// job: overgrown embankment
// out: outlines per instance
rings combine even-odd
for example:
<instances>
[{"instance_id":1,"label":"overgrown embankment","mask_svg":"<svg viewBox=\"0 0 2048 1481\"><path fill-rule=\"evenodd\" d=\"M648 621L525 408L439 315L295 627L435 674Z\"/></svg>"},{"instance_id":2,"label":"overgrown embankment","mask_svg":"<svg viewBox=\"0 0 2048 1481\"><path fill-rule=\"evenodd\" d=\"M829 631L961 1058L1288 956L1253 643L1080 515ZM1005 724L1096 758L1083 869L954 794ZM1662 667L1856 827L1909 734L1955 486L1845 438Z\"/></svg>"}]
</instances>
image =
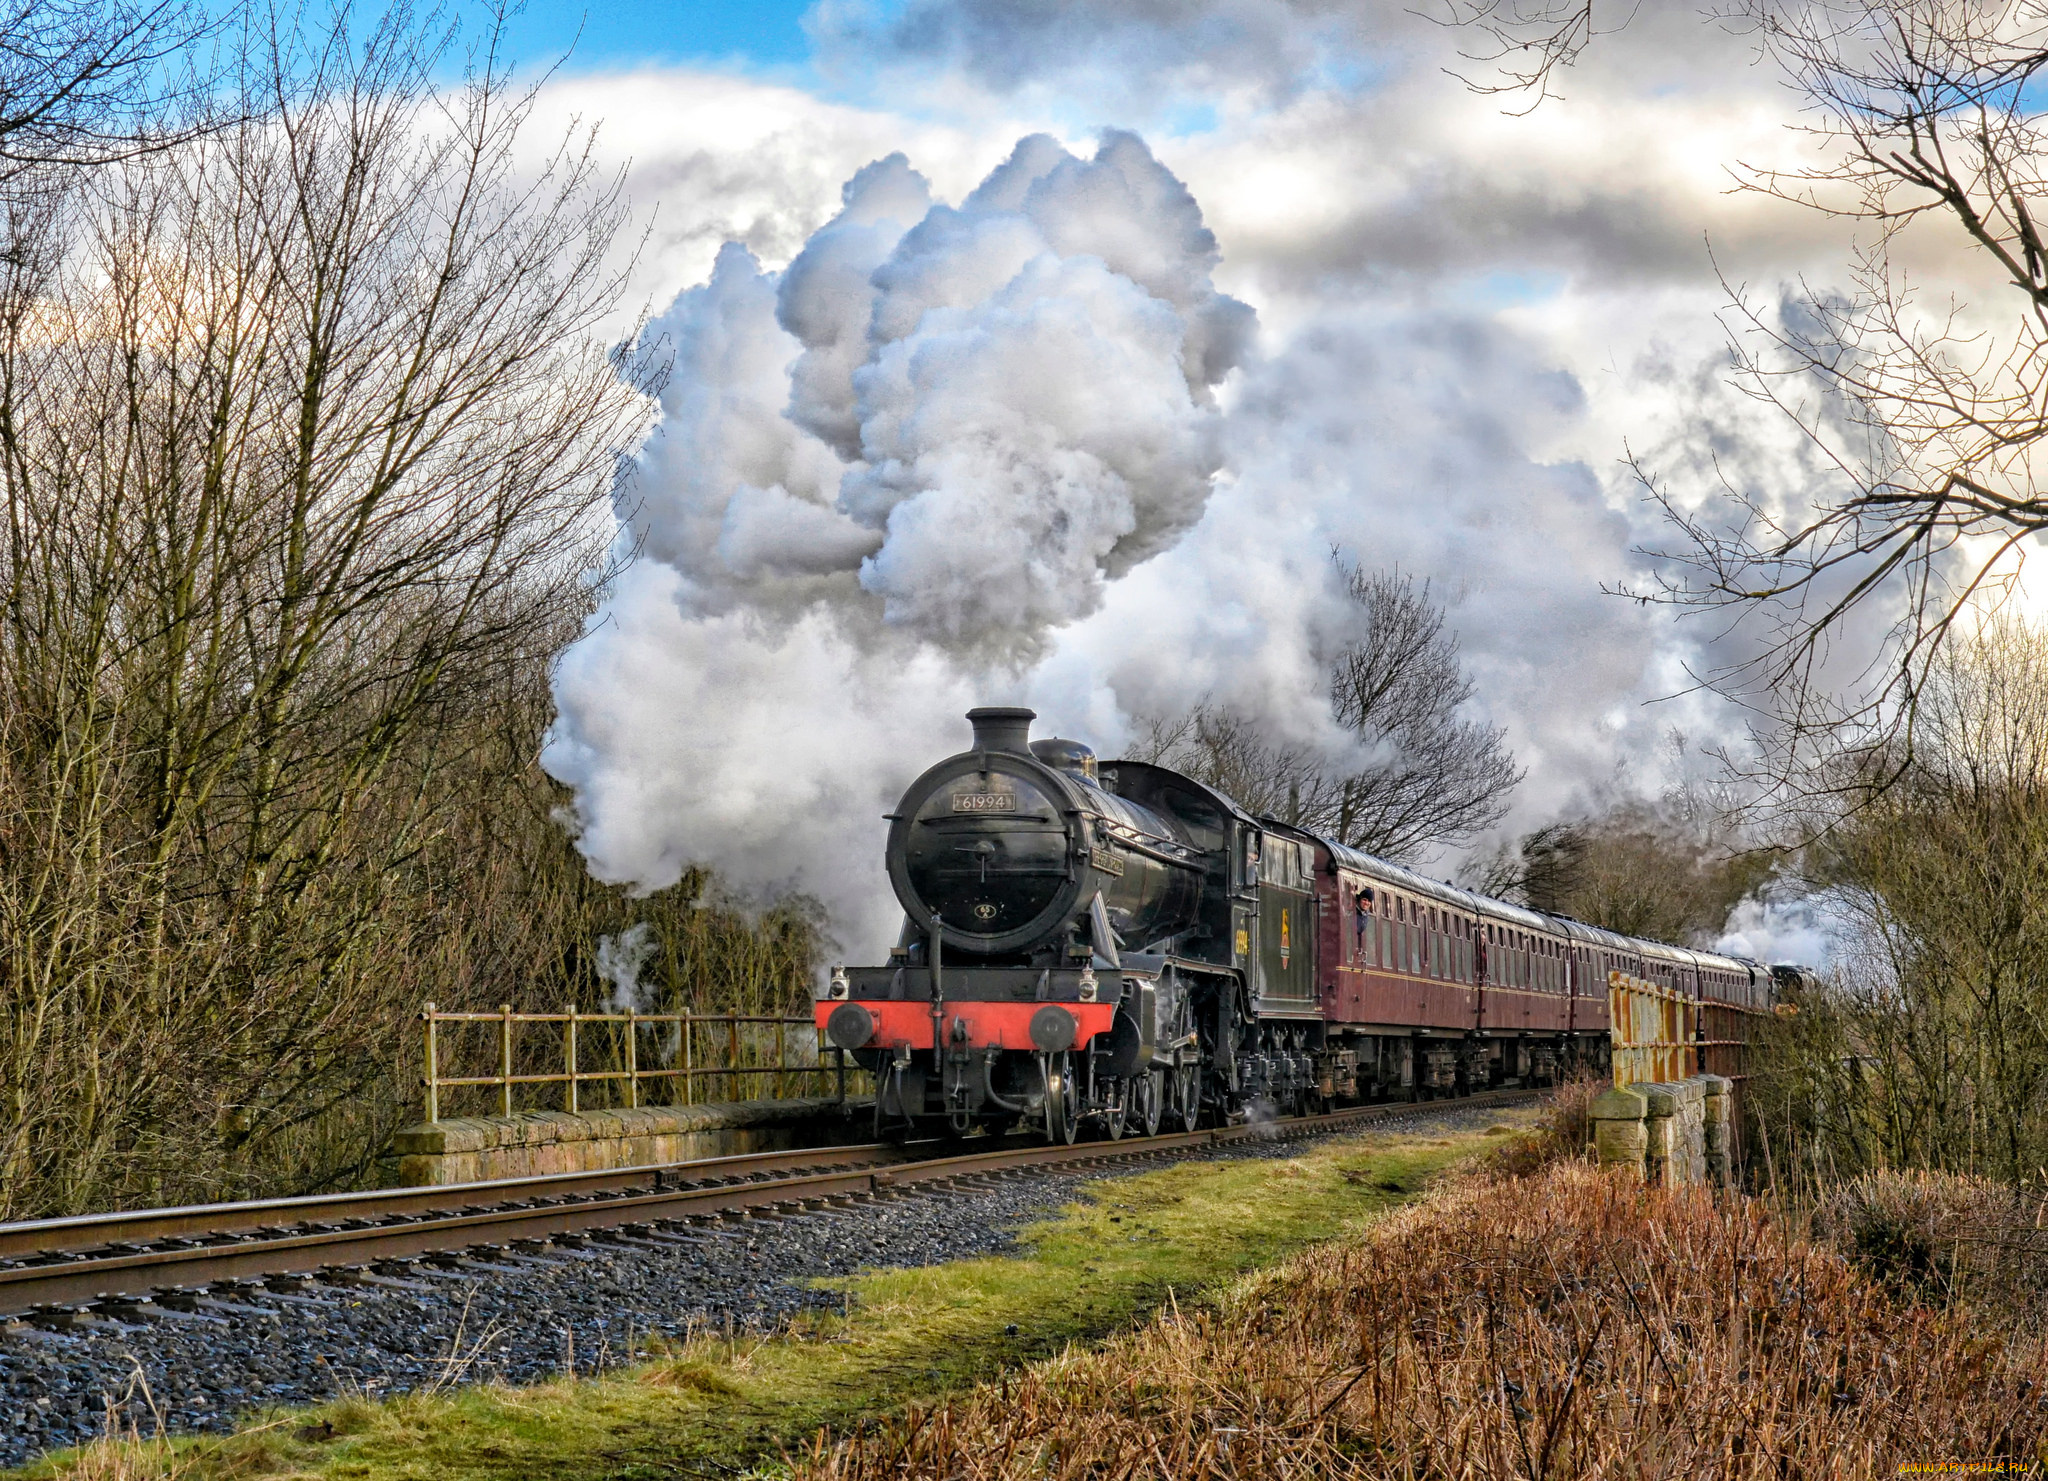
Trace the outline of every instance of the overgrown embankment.
<instances>
[{"instance_id":1,"label":"overgrown embankment","mask_svg":"<svg viewBox=\"0 0 2048 1481\"><path fill-rule=\"evenodd\" d=\"M1322 1246L1244 1284L1217 1310L1167 1310L1143 1330L1056 1360L955 1402L820 1439L797 1472L802 1481L875 1481L882 1477L1284 1477L1891 1476L1910 1463L2002 1457L2048 1461L2040 1335L2001 1339L1965 1305L1930 1306L1854 1267L1840 1253L1793 1236L1757 1202L1642 1189L1574 1160L1523 1176L1477 1175L1350 1238Z\"/></svg>"}]
</instances>

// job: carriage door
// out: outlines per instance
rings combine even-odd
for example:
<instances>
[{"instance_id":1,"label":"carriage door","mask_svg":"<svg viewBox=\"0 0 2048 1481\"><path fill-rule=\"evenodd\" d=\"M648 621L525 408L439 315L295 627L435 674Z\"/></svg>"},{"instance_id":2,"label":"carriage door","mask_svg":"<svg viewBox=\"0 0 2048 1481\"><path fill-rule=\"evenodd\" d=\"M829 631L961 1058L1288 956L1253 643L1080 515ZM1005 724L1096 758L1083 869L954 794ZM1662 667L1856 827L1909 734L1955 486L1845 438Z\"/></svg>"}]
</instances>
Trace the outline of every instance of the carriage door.
<instances>
[{"instance_id":1,"label":"carriage door","mask_svg":"<svg viewBox=\"0 0 2048 1481\"><path fill-rule=\"evenodd\" d=\"M1262 980L1260 1006L1264 1013L1313 1013L1316 1009L1314 986L1314 902L1309 847L1289 839L1267 835L1258 886L1259 954Z\"/></svg>"},{"instance_id":2,"label":"carriage door","mask_svg":"<svg viewBox=\"0 0 2048 1481\"><path fill-rule=\"evenodd\" d=\"M1260 992L1258 885L1262 869L1262 837L1258 831L1246 827L1240 834L1239 855L1234 865L1235 887L1231 893L1230 918L1232 936L1230 962L1243 973L1254 999Z\"/></svg>"}]
</instances>

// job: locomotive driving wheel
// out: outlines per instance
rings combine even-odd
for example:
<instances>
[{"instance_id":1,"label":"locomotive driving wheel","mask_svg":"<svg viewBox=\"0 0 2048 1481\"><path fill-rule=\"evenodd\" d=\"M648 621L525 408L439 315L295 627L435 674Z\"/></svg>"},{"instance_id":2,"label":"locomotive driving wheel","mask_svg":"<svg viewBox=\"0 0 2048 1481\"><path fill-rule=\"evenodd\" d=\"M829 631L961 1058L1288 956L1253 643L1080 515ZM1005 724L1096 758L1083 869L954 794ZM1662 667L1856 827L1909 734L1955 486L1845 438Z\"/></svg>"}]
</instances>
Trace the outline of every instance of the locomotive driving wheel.
<instances>
[{"instance_id":1,"label":"locomotive driving wheel","mask_svg":"<svg viewBox=\"0 0 2048 1481\"><path fill-rule=\"evenodd\" d=\"M1200 1113L1200 1066L1191 1064L1176 1067L1167 1078L1168 1101L1175 1122L1180 1130L1188 1132L1195 1130Z\"/></svg>"},{"instance_id":2,"label":"locomotive driving wheel","mask_svg":"<svg viewBox=\"0 0 2048 1481\"><path fill-rule=\"evenodd\" d=\"M1077 1139L1080 1107L1078 1087L1075 1083L1070 1056L1066 1051L1042 1055L1041 1065L1045 1083L1045 1123L1048 1140L1056 1144L1071 1144Z\"/></svg>"},{"instance_id":3,"label":"locomotive driving wheel","mask_svg":"<svg viewBox=\"0 0 2048 1481\"><path fill-rule=\"evenodd\" d=\"M1164 1071L1152 1070L1136 1076L1132 1081L1130 1115L1140 1134L1148 1137L1158 1135L1161 1127L1167 1090L1167 1076Z\"/></svg>"},{"instance_id":4,"label":"locomotive driving wheel","mask_svg":"<svg viewBox=\"0 0 2048 1481\"><path fill-rule=\"evenodd\" d=\"M1108 1085L1108 1095L1103 1112L1107 1137L1113 1141L1120 1140L1124 1133L1129 1119L1131 1087L1131 1079L1113 1080Z\"/></svg>"}]
</instances>

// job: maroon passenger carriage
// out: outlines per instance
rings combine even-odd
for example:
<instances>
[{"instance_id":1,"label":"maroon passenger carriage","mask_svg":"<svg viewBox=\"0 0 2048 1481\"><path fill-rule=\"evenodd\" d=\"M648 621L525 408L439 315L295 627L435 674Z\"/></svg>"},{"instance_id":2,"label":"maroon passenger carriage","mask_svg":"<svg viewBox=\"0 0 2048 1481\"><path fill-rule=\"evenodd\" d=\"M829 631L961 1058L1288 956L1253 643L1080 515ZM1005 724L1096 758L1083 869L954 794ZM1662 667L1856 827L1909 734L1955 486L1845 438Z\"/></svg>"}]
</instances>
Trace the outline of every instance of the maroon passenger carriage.
<instances>
[{"instance_id":1,"label":"maroon passenger carriage","mask_svg":"<svg viewBox=\"0 0 2048 1481\"><path fill-rule=\"evenodd\" d=\"M1647 1039L1633 1016L1631 1042L1671 1073L1740 1073L1745 1024L1774 1000L1772 968L1620 935L1469 892L1271 819L1254 818L1217 790L1165 767L1132 761L1101 764L1078 742L1029 739L1030 710L975 710L973 746L919 776L891 818L886 870L907 918L887 965L836 969L816 1011L819 1034L877 1076L876 1128L884 1135L1037 1126L1062 1141L1093 1125L1109 1135L1348 1101L1452 1095L1500 1085L1540 1085L1611 1064L1610 1004L1686 1007L1684 1039Z\"/></svg>"}]
</instances>

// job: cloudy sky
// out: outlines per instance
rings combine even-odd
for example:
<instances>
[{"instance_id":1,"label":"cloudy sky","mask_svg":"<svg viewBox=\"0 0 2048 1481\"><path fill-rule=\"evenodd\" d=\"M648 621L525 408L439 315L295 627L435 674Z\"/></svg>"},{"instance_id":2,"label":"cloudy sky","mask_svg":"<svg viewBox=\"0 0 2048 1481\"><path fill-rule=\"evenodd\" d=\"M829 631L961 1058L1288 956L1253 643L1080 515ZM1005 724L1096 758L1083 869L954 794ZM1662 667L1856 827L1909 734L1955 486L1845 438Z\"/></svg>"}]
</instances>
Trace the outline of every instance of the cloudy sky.
<instances>
[{"instance_id":1,"label":"cloudy sky","mask_svg":"<svg viewBox=\"0 0 2048 1481\"><path fill-rule=\"evenodd\" d=\"M1768 303L1797 285L1841 282L1850 238L1839 224L1734 187L1737 168L1810 159L1786 90L1746 41L1681 6L1645 6L1561 79L1561 95L1521 118L1451 75L1492 76L1472 37L1412 15L1407 0L911 0L808 5L532 5L512 37L530 69L582 36L543 98L548 125L597 120L648 227L635 290L676 359L659 429L619 500L623 535L641 554L559 672L548 768L577 789L586 852L600 877L656 889L703 861L749 892L804 888L826 899L850 958L877 952L895 917L880 867L881 815L922 766L959 747L969 704L1026 701L1055 729L1114 753L1138 718L1210 697L1263 706L1296 738L1338 747L1317 704L1316 653L1339 631L1330 555L1414 573L1447 602L1487 719L1504 726L1527 775L1507 827L1531 827L1622 778L1651 791L1667 778L1674 730L1697 744L1733 733L1736 717L1686 689L1721 635L1602 591L1642 580L1662 531L1622 459L1631 451L1685 492L1719 474L1784 499L1821 477L1788 429L1727 385L1723 280ZM1969 262L1934 256L1915 268L1968 287Z\"/></svg>"}]
</instances>

